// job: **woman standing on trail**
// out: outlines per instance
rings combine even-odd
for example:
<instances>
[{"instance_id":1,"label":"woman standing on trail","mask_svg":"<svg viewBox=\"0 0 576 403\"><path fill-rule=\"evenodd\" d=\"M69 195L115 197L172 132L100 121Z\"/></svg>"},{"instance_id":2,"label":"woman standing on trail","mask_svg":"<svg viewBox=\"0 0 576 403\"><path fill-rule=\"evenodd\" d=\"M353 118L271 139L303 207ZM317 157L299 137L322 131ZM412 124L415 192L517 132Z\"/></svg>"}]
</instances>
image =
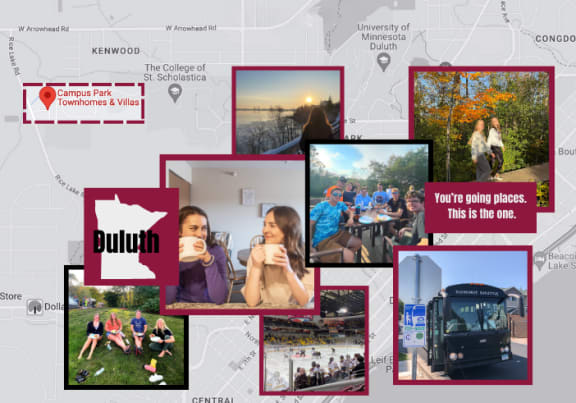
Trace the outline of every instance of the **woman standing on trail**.
<instances>
[{"instance_id":1,"label":"woman standing on trail","mask_svg":"<svg viewBox=\"0 0 576 403\"><path fill-rule=\"evenodd\" d=\"M489 181L491 170L489 163L486 158L485 153L489 152L489 148L486 142L486 138L484 133L485 125L483 120L478 120L475 125L474 131L472 135L469 143L471 146L471 154L472 160L476 166L476 181L481 182Z\"/></svg>"},{"instance_id":2,"label":"woman standing on trail","mask_svg":"<svg viewBox=\"0 0 576 403\"><path fill-rule=\"evenodd\" d=\"M505 148L502 141L502 137L500 125L498 120L495 116L491 120L491 129L490 127L487 143L488 147L491 149L492 161L491 167L492 169L496 168L493 178L498 181L502 180L499 173L502 168L503 164L503 152Z\"/></svg>"}]
</instances>

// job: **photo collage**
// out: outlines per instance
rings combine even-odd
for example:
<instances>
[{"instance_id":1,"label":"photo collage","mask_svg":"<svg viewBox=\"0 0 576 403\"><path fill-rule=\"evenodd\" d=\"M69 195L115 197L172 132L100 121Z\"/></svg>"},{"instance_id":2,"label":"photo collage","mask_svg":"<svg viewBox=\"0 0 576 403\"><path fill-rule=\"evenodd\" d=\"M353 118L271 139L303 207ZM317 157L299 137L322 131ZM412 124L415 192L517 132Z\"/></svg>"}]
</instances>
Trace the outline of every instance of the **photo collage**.
<instances>
[{"instance_id":1,"label":"photo collage","mask_svg":"<svg viewBox=\"0 0 576 403\"><path fill-rule=\"evenodd\" d=\"M195 386L189 375L191 351L196 352L190 327L210 318L240 316L259 321L254 353L247 358L259 361L259 395L370 396L370 388L382 381L370 378L372 331L385 332L393 347L389 363L394 385L444 384L489 385L532 385L532 247L510 243L444 242L448 234L499 234L536 232L537 213L554 212L554 67L409 66L409 116L403 139L357 139L346 133L352 124L347 120L344 89L348 69L343 66L232 66L231 70L231 154L159 154L159 188L86 187L84 194L84 264L65 266L65 389L189 389ZM382 289L371 288L364 271L383 273L390 279L390 319L381 318L381 304L372 302ZM337 284L330 275L337 271L346 272L350 281Z\"/></svg>"}]
</instances>

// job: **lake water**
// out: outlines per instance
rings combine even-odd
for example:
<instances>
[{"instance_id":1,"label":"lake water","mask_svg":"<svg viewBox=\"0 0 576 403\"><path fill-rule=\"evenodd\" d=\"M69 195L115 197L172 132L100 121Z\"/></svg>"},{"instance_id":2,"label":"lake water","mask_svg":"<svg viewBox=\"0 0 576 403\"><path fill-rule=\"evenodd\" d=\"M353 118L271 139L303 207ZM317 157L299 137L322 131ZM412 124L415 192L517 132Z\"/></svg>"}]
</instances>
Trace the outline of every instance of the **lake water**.
<instances>
[{"instance_id":1,"label":"lake water","mask_svg":"<svg viewBox=\"0 0 576 403\"><path fill-rule=\"evenodd\" d=\"M274 120L277 115L277 112L273 112L266 110L257 111L251 110L236 110L236 125L249 124L255 122L260 122ZM282 111L280 116L292 116L293 111Z\"/></svg>"}]
</instances>

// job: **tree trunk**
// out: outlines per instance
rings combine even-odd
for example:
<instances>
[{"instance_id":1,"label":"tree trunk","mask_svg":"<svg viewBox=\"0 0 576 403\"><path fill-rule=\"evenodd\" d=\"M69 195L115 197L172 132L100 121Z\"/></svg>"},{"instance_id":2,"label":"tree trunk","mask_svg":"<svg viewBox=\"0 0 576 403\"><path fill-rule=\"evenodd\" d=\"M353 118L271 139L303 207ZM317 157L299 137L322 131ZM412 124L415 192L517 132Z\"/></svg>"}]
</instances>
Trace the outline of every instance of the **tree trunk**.
<instances>
[{"instance_id":1,"label":"tree trunk","mask_svg":"<svg viewBox=\"0 0 576 403\"><path fill-rule=\"evenodd\" d=\"M458 73L454 73L454 77L450 97L450 107L447 121L446 132L446 181L449 182L451 181L450 165L450 141L451 125L452 115L455 104L454 99L455 95L455 91L459 82L460 77Z\"/></svg>"}]
</instances>

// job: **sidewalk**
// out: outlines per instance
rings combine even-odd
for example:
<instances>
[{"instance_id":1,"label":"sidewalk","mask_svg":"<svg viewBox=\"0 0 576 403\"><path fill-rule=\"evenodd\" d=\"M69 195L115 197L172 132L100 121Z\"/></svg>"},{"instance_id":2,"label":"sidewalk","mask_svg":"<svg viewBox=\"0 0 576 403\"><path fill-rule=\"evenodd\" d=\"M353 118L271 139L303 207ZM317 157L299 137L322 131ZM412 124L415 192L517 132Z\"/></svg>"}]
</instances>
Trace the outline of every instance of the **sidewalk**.
<instances>
[{"instance_id":1,"label":"sidewalk","mask_svg":"<svg viewBox=\"0 0 576 403\"><path fill-rule=\"evenodd\" d=\"M511 342L514 343L525 345L527 345L528 338L519 338L511 337Z\"/></svg>"},{"instance_id":2,"label":"sidewalk","mask_svg":"<svg viewBox=\"0 0 576 403\"><path fill-rule=\"evenodd\" d=\"M429 367L424 359L417 355L417 380L449 380L450 378L444 375L443 372L431 372ZM399 361L399 374L398 376L399 380L412 380L412 358L409 353L409 359L404 361Z\"/></svg>"}]
</instances>

